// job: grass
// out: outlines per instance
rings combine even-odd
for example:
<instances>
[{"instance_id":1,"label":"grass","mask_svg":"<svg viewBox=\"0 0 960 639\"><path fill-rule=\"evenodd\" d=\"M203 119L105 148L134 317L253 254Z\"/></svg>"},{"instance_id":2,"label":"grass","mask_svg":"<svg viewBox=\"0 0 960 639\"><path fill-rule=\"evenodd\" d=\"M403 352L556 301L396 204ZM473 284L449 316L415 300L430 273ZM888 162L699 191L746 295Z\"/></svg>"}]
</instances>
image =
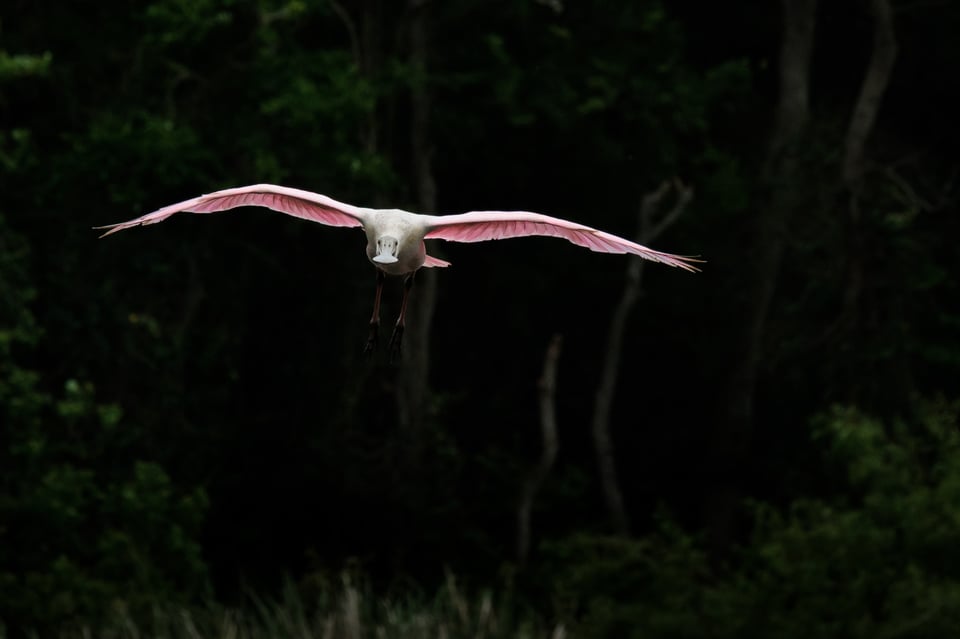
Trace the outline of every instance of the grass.
<instances>
[{"instance_id":1,"label":"grass","mask_svg":"<svg viewBox=\"0 0 960 639\"><path fill-rule=\"evenodd\" d=\"M136 621L122 606L118 606L100 629L83 626L60 632L61 639L505 639L567 639L568 633L562 624L549 624L530 611L519 611L508 595L496 596L488 591L468 597L458 585L450 574L435 596L426 597L409 594L394 598L377 597L367 588L359 587L346 575L337 585L316 588L316 596L308 598L290 584L279 598L267 600L250 595L246 606L235 608L213 605L191 608L156 605L141 621ZM0 639L6 639L7 634L0 625Z\"/></svg>"}]
</instances>

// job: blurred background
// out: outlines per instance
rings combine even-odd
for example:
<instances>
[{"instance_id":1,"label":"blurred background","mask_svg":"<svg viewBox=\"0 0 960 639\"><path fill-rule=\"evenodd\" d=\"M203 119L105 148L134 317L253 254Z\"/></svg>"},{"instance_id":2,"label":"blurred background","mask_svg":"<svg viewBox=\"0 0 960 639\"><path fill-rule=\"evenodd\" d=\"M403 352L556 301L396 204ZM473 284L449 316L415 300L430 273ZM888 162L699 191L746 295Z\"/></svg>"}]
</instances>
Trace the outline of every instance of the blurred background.
<instances>
[{"instance_id":1,"label":"blurred background","mask_svg":"<svg viewBox=\"0 0 960 639\"><path fill-rule=\"evenodd\" d=\"M235 634L296 635L278 620L296 618L322 636L945 637L960 633L960 330L958 181L960 5L949 1L870 0L703 3L684 0L170 0L84 3L8 0L0 10L0 617L9 636L92 630L150 634L167 618L185 636ZM705 258L702 274L591 252L548 237L475 244L429 243L428 251L453 265L418 274L401 362L388 363L384 344L399 307L400 280L386 282L380 353L362 357L375 280L361 231L327 228L260 208L180 217L99 240L91 227L129 219L202 193L261 181L312 190L352 204L442 213L481 209L531 210L580 222L668 251Z\"/></svg>"}]
</instances>

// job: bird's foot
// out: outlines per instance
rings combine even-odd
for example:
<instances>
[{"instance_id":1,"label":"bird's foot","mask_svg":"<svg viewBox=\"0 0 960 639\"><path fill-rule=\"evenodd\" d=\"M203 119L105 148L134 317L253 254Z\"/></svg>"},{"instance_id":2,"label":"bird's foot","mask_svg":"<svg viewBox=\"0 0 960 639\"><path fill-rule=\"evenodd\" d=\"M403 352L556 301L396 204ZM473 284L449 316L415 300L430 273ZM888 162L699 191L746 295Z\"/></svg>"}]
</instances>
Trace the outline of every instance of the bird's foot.
<instances>
[{"instance_id":1,"label":"bird's foot","mask_svg":"<svg viewBox=\"0 0 960 639\"><path fill-rule=\"evenodd\" d=\"M404 325L396 325L391 337L388 348L389 352L389 361L392 363L398 359L401 351L401 345L404 329Z\"/></svg>"},{"instance_id":2,"label":"bird's foot","mask_svg":"<svg viewBox=\"0 0 960 639\"><path fill-rule=\"evenodd\" d=\"M375 352L378 342L378 333L379 323L375 323L371 322L368 339L364 348L364 355L370 356Z\"/></svg>"}]
</instances>

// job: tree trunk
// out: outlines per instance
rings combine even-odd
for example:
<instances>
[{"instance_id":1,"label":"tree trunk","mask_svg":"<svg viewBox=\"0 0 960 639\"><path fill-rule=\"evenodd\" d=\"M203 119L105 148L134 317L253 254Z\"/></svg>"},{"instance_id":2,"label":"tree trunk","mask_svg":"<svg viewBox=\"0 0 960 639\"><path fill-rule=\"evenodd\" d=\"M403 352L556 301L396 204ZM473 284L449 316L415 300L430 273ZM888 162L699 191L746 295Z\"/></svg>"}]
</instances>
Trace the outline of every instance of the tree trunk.
<instances>
[{"instance_id":1,"label":"tree trunk","mask_svg":"<svg viewBox=\"0 0 960 639\"><path fill-rule=\"evenodd\" d=\"M809 118L809 79L817 0L782 0L782 38L779 63L780 85L775 124L761 178L763 194L758 200L762 213L758 214L753 242L756 253L744 286L747 292L746 305L734 363L730 374L723 419L718 424L712 445L715 456L714 474L707 500L707 521L713 542L720 547L726 546L733 532L734 518L739 496L736 474L745 461L753 428L755 396L767 320L778 278L790 219L803 197L805 186L802 181L800 151Z\"/></svg>"},{"instance_id":2,"label":"tree trunk","mask_svg":"<svg viewBox=\"0 0 960 639\"><path fill-rule=\"evenodd\" d=\"M854 321L863 287L864 251L861 225L860 202L862 178L865 171L865 158L864 147L875 123L883 95L886 91L897 53L897 47L892 18L892 9L888 0L873 0L871 6L874 16L874 28L873 49L857 101L852 111L844 143L844 153L841 177L847 200L848 235L846 284L840 321L841 325Z\"/></svg>"},{"instance_id":3,"label":"tree trunk","mask_svg":"<svg viewBox=\"0 0 960 639\"><path fill-rule=\"evenodd\" d=\"M417 272L408 312L408 328L402 353L397 397L400 426L411 445L411 462L418 464L421 459L429 395L429 363L431 326L434 312L437 284L435 269L425 268ZM430 136L430 100L426 81L429 47L426 0L410 0L410 60L415 76L411 89L411 146L418 210L422 212L434 212L436 208L436 186L432 170Z\"/></svg>"},{"instance_id":4,"label":"tree trunk","mask_svg":"<svg viewBox=\"0 0 960 639\"><path fill-rule=\"evenodd\" d=\"M887 89L898 49L893 24L893 13L889 0L872 0L871 5L874 16L874 27L873 48L870 61L849 124L844 145L843 181L849 189L854 190L864 171L864 146L875 123L883 96Z\"/></svg>"},{"instance_id":5,"label":"tree trunk","mask_svg":"<svg viewBox=\"0 0 960 639\"><path fill-rule=\"evenodd\" d=\"M604 500L615 531L623 536L629 534L629 522L617 476L609 419L620 368L620 356L628 317L641 293L642 280L645 260L637 256L631 256L628 261L623 291L611 318L605 350L605 355L599 384L596 391L592 423L592 433ZM648 246L665 230L677 220L692 198L692 189L685 187L678 181L673 184L677 190L677 201L672 210L664 215L661 220L653 224L654 215L660 211L663 200L670 190L671 183L664 181L658 189L644 196L638 216L638 230L636 242Z\"/></svg>"},{"instance_id":6,"label":"tree trunk","mask_svg":"<svg viewBox=\"0 0 960 639\"><path fill-rule=\"evenodd\" d=\"M535 498L554 463L559 450L555 406L555 393L558 362L562 345L562 337L555 333L545 353L543 370L538 384L542 449L540 458L537 464L528 474L522 486L517 511L517 552L518 562L521 566L525 565L529 555L532 525L532 510Z\"/></svg>"},{"instance_id":7,"label":"tree trunk","mask_svg":"<svg viewBox=\"0 0 960 639\"><path fill-rule=\"evenodd\" d=\"M894 30L892 10L889 0L872 0L871 5L874 21L873 47L858 97L851 114L844 142L844 152L840 178L846 203L846 271L842 305L836 327L845 330L854 340L861 341L863 353L870 349L870 340L874 338L873 329L861 327L862 300L866 277L867 241L861 211L863 178L867 170L865 146L876 121L883 96L887 89L897 54L897 44ZM897 372L898 381L891 385L884 398L884 404L898 412L906 410L910 403L910 384L902 380L910 379L905 368Z\"/></svg>"}]
</instances>

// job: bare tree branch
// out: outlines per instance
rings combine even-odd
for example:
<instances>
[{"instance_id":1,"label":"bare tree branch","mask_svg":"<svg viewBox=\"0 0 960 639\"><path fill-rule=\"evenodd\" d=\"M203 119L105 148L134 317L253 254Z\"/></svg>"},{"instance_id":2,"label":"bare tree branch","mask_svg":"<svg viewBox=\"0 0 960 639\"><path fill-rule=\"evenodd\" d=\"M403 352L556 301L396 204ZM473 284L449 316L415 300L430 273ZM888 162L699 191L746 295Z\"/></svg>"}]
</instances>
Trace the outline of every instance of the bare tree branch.
<instances>
[{"instance_id":1,"label":"bare tree branch","mask_svg":"<svg viewBox=\"0 0 960 639\"><path fill-rule=\"evenodd\" d=\"M902 204L919 210L928 211L933 211L938 207L925 197L921 196L910 182L905 178L891 165L884 168L884 173L889 180L897 187L897 198Z\"/></svg>"},{"instance_id":2,"label":"bare tree branch","mask_svg":"<svg viewBox=\"0 0 960 639\"><path fill-rule=\"evenodd\" d=\"M620 357L628 317L641 292L644 260L632 255L628 262L624 286L620 299L612 315L608 331L603 368L595 396L592 424L592 430L599 473L606 506L616 531L625 535L629 533L629 523L617 477L610 428L610 414L620 368ZM693 197L692 188L685 186L677 179L672 182L665 181L656 189L643 197L638 217L637 243L648 244L678 220ZM674 207L655 223L652 221L672 187L678 192Z\"/></svg>"},{"instance_id":3,"label":"bare tree branch","mask_svg":"<svg viewBox=\"0 0 960 639\"><path fill-rule=\"evenodd\" d=\"M843 296L837 317L808 342L808 348L819 346L844 331L854 330L858 317L858 308L864 286L865 250L860 218L860 198L861 182L866 169L865 145L874 126L883 96L887 89L897 53L897 46L893 24L893 11L889 0L870 0L874 18L873 50L861 85L860 93L851 114L844 142L844 152L839 181L847 196L848 241L844 254L846 262L845 267ZM896 197L906 205L919 210L933 210L931 203L918 195L912 186L896 170L896 164L910 161L909 156L892 163L884 169L884 173L897 188Z\"/></svg>"},{"instance_id":4,"label":"bare tree branch","mask_svg":"<svg viewBox=\"0 0 960 639\"><path fill-rule=\"evenodd\" d=\"M683 213L693 197L693 189L684 185L682 181L678 178L674 178L672 185L678 196L673 208L648 232L641 230L641 234L638 238L638 242L644 244L652 244L662 233L673 225Z\"/></svg>"},{"instance_id":5,"label":"bare tree branch","mask_svg":"<svg viewBox=\"0 0 960 639\"><path fill-rule=\"evenodd\" d=\"M874 31L872 55L849 123L845 141L845 152L842 171L843 181L848 188L853 188L860 178L864 169L864 145L875 123L882 99L888 85L898 48L893 25L892 9L889 0L872 0L871 7L874 14Z\"/></svg>"},{"instance_id":6,"label":"bare tree branch","mask_svg":"<svg viewBox=\"0 0 960 639\"><path fill-rule=\"evenodd\" d=\"M352 56L358 69L363 69L363 55L361 47L360 39L356 24L348 12L338 0L329 0L330 6L343 23L347 31L350 42Z\"/></svg>"},{"instance_id":7,"label":"bare tree branch","mask_svg":"<svg viewBox=\"0 0 960 639\"><path fill-rule=\"evenodd\" d=\"M542 447L541 456L537 464L529 473L522 485L517 514L517 556L520 564L524 565L529 555L531 532L532 509L535 498L554 463L559 449L555 407L555 397L558 362L562 346L562 335L554 334L546 351L542 373L538 385Z\"/></svg>"},{"instance_id":8,"label":"bare tree branch","mask_svg":"<svg viewBox=\"0 0 960 639\"><path fill-rule=\"evenodd\" d=\"M865 170L864 147L876 121L882 98L887 88L897 52L897 45L892 20L892 11L889 0L872 0L871 7L874 14L874 36L871 57L863 79L859 96L852 112L844 144L844 157L840 178L848 193L848 217L849 223L846 274L846 281L838 325L854 325L858 317L858 309L864 285L865 252L861 223L860 196L862 177Z\"/></svg>"}]
</instances>

